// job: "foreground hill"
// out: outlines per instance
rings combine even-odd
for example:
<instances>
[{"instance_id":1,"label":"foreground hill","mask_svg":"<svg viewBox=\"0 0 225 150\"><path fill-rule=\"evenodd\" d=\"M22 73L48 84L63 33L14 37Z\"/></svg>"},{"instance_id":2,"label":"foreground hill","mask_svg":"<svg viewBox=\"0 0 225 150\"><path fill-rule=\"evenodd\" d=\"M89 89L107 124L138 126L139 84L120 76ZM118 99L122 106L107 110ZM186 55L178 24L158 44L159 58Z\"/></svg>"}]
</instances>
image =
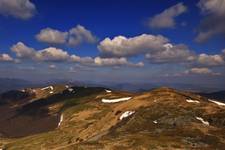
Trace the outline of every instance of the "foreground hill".
<instances>
[{"instance_id":1,"label":"foreground hill","mask_svg":"<svg viewBox=\"0 0 225 150\"><path fill-rule=\"evenodd\" d=\"M21 91L27 93L20 98L14 99L9 95L3 95L1 99L0 113L4 113L4 117L0 121L0 132L2 136L0 143L4 149L87 149L221 149L225 143L225 104L214 100L208 99L199 95L175 90L168 88L159 88L151 91L140 93L130 93L118 91L112 91L108 89L95 87L72 87L61 85L57 86L51 86L44 88L32 89L28 89Z\"/></svg>"}]
</instances>

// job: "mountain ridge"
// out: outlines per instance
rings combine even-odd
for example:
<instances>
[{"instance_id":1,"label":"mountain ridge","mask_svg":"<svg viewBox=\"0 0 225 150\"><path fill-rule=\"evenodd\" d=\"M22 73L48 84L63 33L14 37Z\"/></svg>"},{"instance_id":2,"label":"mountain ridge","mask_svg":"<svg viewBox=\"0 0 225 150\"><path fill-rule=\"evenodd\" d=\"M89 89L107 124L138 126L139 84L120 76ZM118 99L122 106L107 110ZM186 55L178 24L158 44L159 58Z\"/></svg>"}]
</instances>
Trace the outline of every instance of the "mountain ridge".
<instances>
[{"instance_id":1,"label":"mountain ridge","mask_svg":"<svg viewBox=\"0 0 225 150\"><path fill-rule=\"evenodd\" d=\"M208 149L221 147L225 141L223 134L225 130L224 126L225 122L224 116L225 112L224 106L209 100L209 99L195 93L187 92L165 87L158 88L145 92L133 93L113 90L108 88L61 85L50 85L46 87L32 89L38 94L30 100L13 101L13 103L9 103L10 108L12 108L15 123L20 122L20 126L16 130L20 130L28 134L23 135L19 134L16 139L4 139L0 140L4 148L9 149L39 149L41 148L54 149L122 149L137 148L148 149L149 147L154 149L186 149L184 148L195 149L204 148ZM32 124L34 131L26 130L26 125L22 122L29 122L30 119L37 124ZM0 124L7 124L3 118ZM49 130L40 130L42 127ZM0 105L0 111L2 111L2 106ZM50 125L47 128L46 124Z\"/></svg>"}]
</instances>

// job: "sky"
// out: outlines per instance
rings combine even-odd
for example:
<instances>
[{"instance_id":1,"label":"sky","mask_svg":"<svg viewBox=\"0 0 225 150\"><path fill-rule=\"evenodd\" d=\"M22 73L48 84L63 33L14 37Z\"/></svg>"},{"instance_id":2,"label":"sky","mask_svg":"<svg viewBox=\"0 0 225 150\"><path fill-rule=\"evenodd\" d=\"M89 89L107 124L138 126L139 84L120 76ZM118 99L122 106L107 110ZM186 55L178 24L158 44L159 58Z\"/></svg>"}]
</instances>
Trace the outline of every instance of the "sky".
<instances>
[{"instance_id":1,"label":"sky","mask_svg":"<svg viewBox=\"0 0 225 150\"><path fill-rule=\"evenodd\" d=\"M74 1L68 0L59 0L55 1L45 0L0 0L0 77L17 78L35 81L48 81L56 79L74 80L78 81L121 82L165 82L206 85L225 85L225 0L159 0L155 1L143 0L78 0Z\"/></svg>"}]
</instances>

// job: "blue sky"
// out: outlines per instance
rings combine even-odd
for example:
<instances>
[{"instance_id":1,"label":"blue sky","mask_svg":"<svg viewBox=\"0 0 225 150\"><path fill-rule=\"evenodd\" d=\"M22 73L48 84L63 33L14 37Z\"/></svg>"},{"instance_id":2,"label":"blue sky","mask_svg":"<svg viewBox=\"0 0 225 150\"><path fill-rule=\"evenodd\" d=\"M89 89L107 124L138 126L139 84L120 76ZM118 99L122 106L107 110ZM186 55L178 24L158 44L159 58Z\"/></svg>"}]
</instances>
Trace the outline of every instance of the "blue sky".
<instances>
[{"instance_id":1,"label":"blue sky","mask_svg":"<svg viewBox=\"0 0 225 150\"><path fill-rule=\"evenodd\" d=\"M223 19L225 15L225 1L212 0L216 3L210 3L209 0L190 0L186 1L178 0L161 0L157 1L139 0L134 0L130 1L126 0L94 0L90 1L86 0L79 1L61 0L54 1L46 0L0 0L0 77L23 78L36 81L57 78L89 80L108 81L126 81L131 82L135 81L142 82L146 81L146 79L160 81L183 82L198 81L202 84L208 81L214 82L208 84L221 84L225 76L224 66L225 48L225 28L221 27L224 23ZM24 54L24 48L31 52L29 56ZM164 45L169 43L172 47L166 49ZM206 20L216 20L215 25L208 22L214 22ZM74 40L75 44L69 43L69 39ZM10 58L7 59L3 54L7 54ZM78 57L72 59L71 55L75 55ZM108 44L104 39L109 38ZM118 44L118 40L124 42ZM159 39L159 43L153 43ZM125 38L116 38L122 36ZM150 38L156 38L155 41Z\"/></svg>"}]
</instances>

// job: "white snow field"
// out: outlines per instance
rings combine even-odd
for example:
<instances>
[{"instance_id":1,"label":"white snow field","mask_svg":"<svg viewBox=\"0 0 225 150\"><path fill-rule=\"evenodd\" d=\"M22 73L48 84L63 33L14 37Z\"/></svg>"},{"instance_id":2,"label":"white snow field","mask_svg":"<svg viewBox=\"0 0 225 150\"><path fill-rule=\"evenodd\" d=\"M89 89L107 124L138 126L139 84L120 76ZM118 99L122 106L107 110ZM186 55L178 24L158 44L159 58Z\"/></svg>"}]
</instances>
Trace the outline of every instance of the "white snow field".
<instances>
[{"instance_id":1,"label":"white snow field","mask_svg":"<svg viewBox=\"0 0 225 150\"><path fill-rule=\"evenodd\" d=\"M40 90L44 90L49 89L54 90L53 86L48 86L43 88Z\"/></svg>"},{"instance_id":2,"label":"white snow field","mask_svg":"<svg viewBox=\"0 0 225 150\"><path fill-rule=\"evenodd\" d=\"M200 121L205 125L209 125L209 122L208 121L204 121L204 119L200 117L195 117L196 119Z\"/></svg>"},{"instance_id":3,"label":"white snow field","mask_svg":"<svg viewBox=\"0 0 225 150\"><path fill-rule=\"evenodd\" d=\"M209 101L214 103L220 106L225 106L225 103L220 102L209 99Z\"/></svg>"},{"instance_id":4,"label":"white snow field","mask_svg":"<svg viewBox=\"0 0 225 150\"><path fill-rule=\"evenodd\" d=\"M190 103L201 103L199 101L190 99L186 99L187 102Z\"/></svg>"},{"instance_id":5,"label":"white snow field","mask_svg":"<svg viewBox=\"0 0 225 150\"><path fill-rule=\"evenodd\" d=\"M102 102L105 103L117 103L118 102L130 100L132 97L123 97L125 98L111 99L102 99Z\"/></svg>"},{"instance_id":6,"label":"white snow field","mask_svg":"<svg viewBox=\"0 0 225 150\"><path fill-rule=\"evenodd\" d=\"M61 114L59 123L58 124L58 128L60 126L63 120L63 114Z\"/></svg>"},{"instance_id":7,"label":"white snow field","mask_svg":"<svg viewBox=\"0 0 225 150\"><path fill-rule=\"evenodd\" d=\"M135 113L135 111L127 111L125 112L121 115L119 119L121 120Z\"/></svg>"},{"instance_id":8,"label":"white snow field","mask_svg":"<svg viewBox=\"0 0 225 150\"><path fill-rule=\"evenodd\" d=\"M69 93L70 92L73 92L75 90L72 88L68 88Z\"/></svg>"},{"instance_id":9,"label":"white snow field","mask_svg":"<svg viewBox=\"0 0 225 150\"><path fill-rule=\"evenodd\" d=\"M105 92L110 93L113 91L107 90L105 90Z\"/></svg>"},{"instance_id":10,"label":"white snow field","mask_svg":"<svg viewBox=\"0 0 225 150\"><path fill-rule=\"evenodd\" d=\"M154 120L153 123L156 124L158 123L157 120Z\"/></svg>"}]
</instances>

